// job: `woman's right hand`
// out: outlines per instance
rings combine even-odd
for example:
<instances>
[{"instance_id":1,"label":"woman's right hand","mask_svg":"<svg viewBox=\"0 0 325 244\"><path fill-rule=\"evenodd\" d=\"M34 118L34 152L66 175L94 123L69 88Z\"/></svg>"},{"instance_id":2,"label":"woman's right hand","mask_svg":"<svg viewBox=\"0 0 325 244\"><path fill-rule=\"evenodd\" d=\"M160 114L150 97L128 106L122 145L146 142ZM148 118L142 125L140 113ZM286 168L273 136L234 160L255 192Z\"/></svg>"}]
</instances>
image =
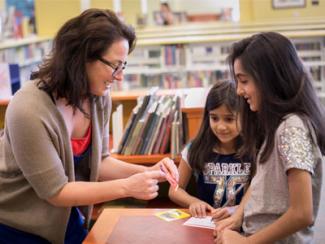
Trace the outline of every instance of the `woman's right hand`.
<instances>
[{"instance_id":1,"label":"woman's right hand","mask_svg":"<svg viewBox=\"0 0 325 244\"><path fill-rule=\"evenodd\" d=\"M149 200L154 198L158 196L158 192L159 188L158 183L160 178L165 177L165 175L163 172L159 170L154 170L156 171L146 171L142 173L138 173L131 176L126 179L125 189L126 191L127 196L128 196L143 200Z\"/></svg>"},{"instance_id":2,"label":"woman's right hand","mask_svg":"<svg viewBox=\"0 0 325 244\"><path fill-rule=\"evenodd\" d=\"M191 204L190 203L189 210L190 214L194 217L202 218L207 216L207 211L211 212L215 209L207 203L202 201L197 201Z\"/></svg>"}]
</instances>

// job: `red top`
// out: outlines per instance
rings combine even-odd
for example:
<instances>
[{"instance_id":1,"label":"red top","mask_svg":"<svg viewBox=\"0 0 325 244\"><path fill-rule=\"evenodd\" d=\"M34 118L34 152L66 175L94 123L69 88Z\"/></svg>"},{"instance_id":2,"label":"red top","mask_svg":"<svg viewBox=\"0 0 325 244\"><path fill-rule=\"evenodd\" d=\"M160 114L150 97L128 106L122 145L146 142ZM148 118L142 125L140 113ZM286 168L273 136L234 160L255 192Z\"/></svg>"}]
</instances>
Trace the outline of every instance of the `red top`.
<instances>
[{"instance_id":1,"label":"red top","mask_svg":"<svg viewBox=\"0 0 325 244\"><path fill-rule=\"evenodd\" d=\"M78 156L83 154L87 149L91 142L91 125L90 125L86 133L86 135L82 138L73 138L72 137L71 142L73 153L74 156Z\"/></svg>"}]
</instances>

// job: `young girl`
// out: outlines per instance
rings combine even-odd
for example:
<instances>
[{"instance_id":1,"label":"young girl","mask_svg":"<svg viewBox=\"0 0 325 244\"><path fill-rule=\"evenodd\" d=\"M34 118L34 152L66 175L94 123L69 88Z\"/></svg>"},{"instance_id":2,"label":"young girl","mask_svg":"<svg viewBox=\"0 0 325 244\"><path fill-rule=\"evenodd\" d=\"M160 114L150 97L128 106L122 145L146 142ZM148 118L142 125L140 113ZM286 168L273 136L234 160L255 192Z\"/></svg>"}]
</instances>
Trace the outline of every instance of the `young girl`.
<instances>
[{"instance_id":1,"label":"young girl","mask_svg":"<svg viewBox=\"0 0 325 244\"><path fill-rule=\"evenodd\" d=\"M285 37L276 33L268 32L254 35L234 44L229 59L232 72L237 84L237 92L242 98L241 117L242 131L245 142L241 152L256 157L257 167L256 173L246 194L240 206L230 218L220 221L215 232L216 238L215 243L291 243L313 243L313 226L319 207L322 176L322 156L325 152L325 112L316 95L309 76L306 72L292 43ZM238 228L242 223L246 238L238 233L230 230Z\"/></svg>"},{"instance_id":2,"label":"young girl","mask_svg":"<svg viewBox=\"0 0 325 244\"><path fill-rule=\"evenodd\" d=\"M230 206L239 204L244 192L248 186L251 173L251 162L243 158L239 158L236 153L241 143L240 130L237 118L238 108L238 98L236 94L235 86L234 82L226 81L215 84L212 88L208 95L204 111L203 120L197 136L182 152L182 159L179 166L179 188L176 192L172 186L169 191L169 196L172 201L184 207L188 207L191 214L196 217L205 217L208 211L215 212L215 218L222 218L230 215L226 208L219 211L214 211L215 208L219 208L225 205ZM192 175L195 176L197 188L197 196L192 196L185 190Z\"/></svg>"}]
</instances>

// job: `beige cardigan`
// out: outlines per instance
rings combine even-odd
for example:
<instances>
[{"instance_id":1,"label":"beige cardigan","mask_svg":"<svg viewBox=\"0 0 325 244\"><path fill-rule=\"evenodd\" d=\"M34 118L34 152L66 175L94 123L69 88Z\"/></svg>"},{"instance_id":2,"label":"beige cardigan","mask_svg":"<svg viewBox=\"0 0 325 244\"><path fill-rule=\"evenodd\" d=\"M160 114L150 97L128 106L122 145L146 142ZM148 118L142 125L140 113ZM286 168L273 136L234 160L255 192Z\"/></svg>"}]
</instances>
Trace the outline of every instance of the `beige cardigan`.
<instances>
[{"instance_id":1,"label":"beige cardigan","mask_svg":"<svg viewBox=\"0 0 325 244\"><path fill-rule=\"evenodd\" d=\"M6 111L4 135L0 139L0 222L23 231L38 235L53 243L64 243L65 232L70 214L71 208L55 207L45 200L53 196L67 183L75 180L73 156L67 129L63 118L48 94L37 88L36 81L30 81L15 94ZM106 97L93 97L91 104L92 136L92 142L90 156L90 181L97 181L101 159L109 155L108 148L108 124L111 107L111 101ZM91 214L92 206L88 207L88 221Z\"/></svg>"}]
</instances>

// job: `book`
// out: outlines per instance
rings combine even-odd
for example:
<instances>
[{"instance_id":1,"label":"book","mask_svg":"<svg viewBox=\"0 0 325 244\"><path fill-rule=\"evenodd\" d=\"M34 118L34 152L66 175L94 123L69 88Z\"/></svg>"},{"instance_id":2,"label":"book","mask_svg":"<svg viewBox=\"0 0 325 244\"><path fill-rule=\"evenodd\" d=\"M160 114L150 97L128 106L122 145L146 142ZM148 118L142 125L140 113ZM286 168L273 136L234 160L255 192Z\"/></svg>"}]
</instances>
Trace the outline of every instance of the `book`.
<instances>
[{"instance_id":1,"label":"book","mask_svg":"<svg viewBox=\"0 0 325 244\"><path fill-rule=\"evenodd\" d=\"M10 99L13 94L20 88L20 75L19 68L18 64L17 64L0 63L0 99L6 100Z\"/></svg>"},{"instance_id":2,"label":"book","mask_svg":"<svg viewBox=\"0 0 325 244\"><path fill-rule=\"evenodd\" d=\"M163 138L160 146L159 153L162 154L163 154L169 150L170 142L170 138L171 132L172 122L174 118L175 110L175 104L173 104L168 115L166 119L166 123L165 132L163 136Z\"/></svg>"},{"instance_id":3,"label":"book","mask_svg":"<svg viewBox=\"0 0 325 244\"><path fill-rule=\"evenodd\" d=\"M117 151L120 155L122 152L124 147L130 133L131 128L134 126L137 113L138 113L139 108L139 104L137 104L136 107L133 108L129 119L127 122L122 138L119 144L119 146Z\"/></svg>"},{"instance_id":4,"label":"book","mask_svg":"<svg viewBox=\"0 0 325 244\"><path fill-rule=\"evenodd\" d=\"M121 140L123 132L123 105L121 104L117 106L116 111L115 110L112 114L112 126L113 144L113 150L115 153L118 149L119 144Z\"/></svg>"},{"instance_id":5,"label":"book","mask_svg":"<svg viewBox=\"0 0 325 244\"><path fill-rule=\"evenodd\" d=\"M139 109L135 116L134 121L131 128L130 127L129 132L124 145L120 153L121 154L125 154L125 150L129 151L131 150L131 146L130 144L132 141L132 135L135 128L138 122L145 112L150 101L151 97L151 95L147 95L140 99L140 101L141 105L139 105Z\"/></svg>"},{"instance_id":6,"label":"book","mask_svg":"<svg viewBox=\"0 0 325 244\"><path fill-rule=\"evenodd\" d=\"M171 99L169 95L165 95L167 96L161 96L159 100L157 108L153 116L153 118L151 122L148 134L145 138L143 147L141 153L142 154L151 154L152 149L155 141L157 137L162 120L163 116L163 112L170 106Z\"/></svg>"},{"instance_id":7,"label":"book","mask_svg":"<svg viewBox=\"0 0 325 244\"><path fill-rule=\"evenodd\" d=\"M144 133L146 133L147 128L150 124L151 116L153 112L154 112L158 105L157 100L157 96L153 97L151 102L148 105L146 111L141 118L138 123L140 124L139 127L139 131L134 135L133 136L134 145L132 147L131 154L139 154L139 153L141 149L144 138Z\"/></svg>"},{"instance_id":8,"label":"book","mask_svg":"<svg viewBox=\"0 0 325 244\"><path fill-rule=\"evenodd\" d=\"M177 209L171 209L157 213L154 215L161 219L167 221L172 221L176 220L190 217L190 214L187 213L181 210Z\"/></svg>"},{"instance_id":9,"label":"book","mask_svg":"<svg viewBox=\"0 0 325 244\"><path fill-rule=\"evenodd\" d=\"M159 126L157 138L155 142L154 147L152 151L152 154L158 154L159 152L160 147L162 143L163 137L164 137L167 124L167 119L170 112L171 107L168 107L165 111L163 115L162 114L162 119L160 127Z\"/></svg>"},{"instance_id":10,"label":"book","mask_svg":"<svg viewBox=\"0 0 325 244\"><path fill-rule=\"evenodd\" d=\"M152 127L154 124L157 116L155 112L156 112L158 106L158 102L156 100L152 105L148 111L148 112L145 122L143 126L143 129L138 137L139 142L136 150L135 154L144 154L144 150L149 137L151 136Z\"/></svg>"}]
</instances>

